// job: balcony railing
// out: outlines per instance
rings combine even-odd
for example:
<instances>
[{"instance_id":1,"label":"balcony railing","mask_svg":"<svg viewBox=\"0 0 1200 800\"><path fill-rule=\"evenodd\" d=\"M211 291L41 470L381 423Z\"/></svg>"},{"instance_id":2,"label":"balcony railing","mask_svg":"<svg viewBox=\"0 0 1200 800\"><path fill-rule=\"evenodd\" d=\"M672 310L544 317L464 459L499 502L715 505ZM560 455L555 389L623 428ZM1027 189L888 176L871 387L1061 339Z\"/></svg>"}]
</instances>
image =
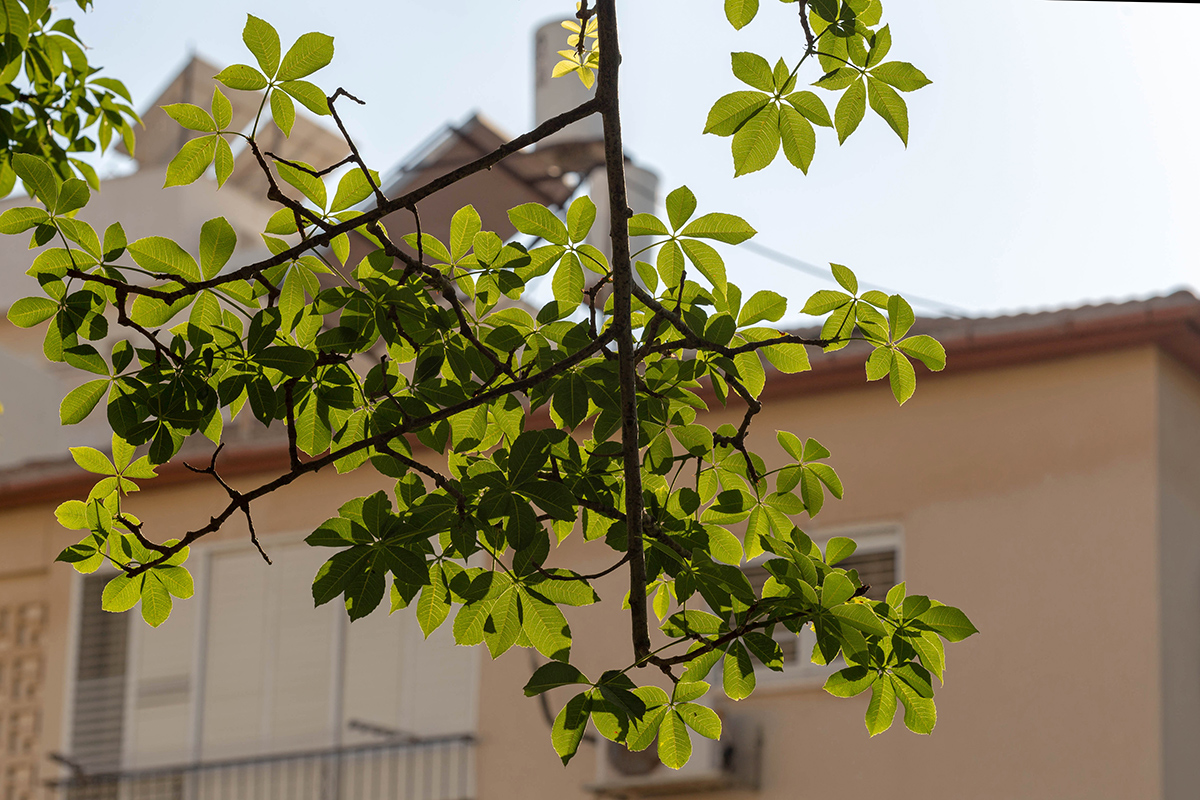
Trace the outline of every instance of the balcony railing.
<instances>
[{"instance_id":1,"label":"balcony railing","mask_svg":"<svg viewBox=\"0 0 1200 800\"><path fill-rule=\"evenodd\" d=\"M301 752L112 773L81 775L47 783L47 800L473 800L473 737L462 736Z\"/></svg>"}]
</instances>

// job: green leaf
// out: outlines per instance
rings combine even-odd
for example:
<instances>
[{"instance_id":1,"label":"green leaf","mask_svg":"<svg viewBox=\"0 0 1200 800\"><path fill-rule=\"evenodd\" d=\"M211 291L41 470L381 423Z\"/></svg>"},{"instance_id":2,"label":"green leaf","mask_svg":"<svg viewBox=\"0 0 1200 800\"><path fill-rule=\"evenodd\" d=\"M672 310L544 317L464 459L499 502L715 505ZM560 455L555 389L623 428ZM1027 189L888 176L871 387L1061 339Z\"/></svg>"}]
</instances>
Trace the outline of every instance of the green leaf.
<instances>
[{"instance_id":1,"label":"green leaf","mask_svg":"<svg viewBox=\"0 0 1200 800\"><path fill-rule=\"evenodd\" d=\"M658 730L658 755L663 764L669 768L677 770L683 767L691 757L692 747L686 725L677 711L671 710L666 713Z\"/></svg>"},{"instance_id":2,"label":"green leaf","mask_svg":"<svg viewBox=\"0 0 1200 800\"><path fill-rule=\"evenodd\" d=\"M334 38L316 31L301 35L284 56L275 77L281 81L289 81L302 78L322 68L330 63L334 54Z\"/></svg>"},{"instance_id":3,"label":"green leaf","mask_svg":"<svg viewBox=\"0 0 1200 800\"><path fill-rule=\"evenodd\" d=\"M295 121L296 113L294 103L289 95L276 87L270 94L270 103L272 119L286 137L289 137Z\"/></svg>"},{"instance_id":4,"label":"green leaf","mask_svg":"<svg viewBox=\"0 0 1200 800\"><path fill-rule=\"evenodd\" d=\"M591 710L591 702L586 692L576 695L564 706L555 719L552 729L552 742L555 752L566 766L576 752L584 734Z\"/></svg>"},{"instance_id":5,"label":"green leaf","mask_svg":"<svg viewBox=\"0 0 1200 800\"><path fill-rule=\"evenodd\" d=\"M62 182L55 210L56 215L66 215L86 206L90 199L90 190L85 182L77 178L70 178Z\"/></svg>"},{"instance_id":6,"label":"green leaf","mask_svg":"<svg viewBox=\"0 0 1200 800\"><path fill-rule=\"evenodd\" d=\"M511 209L508 213L509 218L514 227L521 233L540 237L550 243L565 246L569 243L568 231L565 224L546 207L535 203L527 203Z\"/></svg>"},{"instance_id":7,"label":"green leaf","mask_svg":"<svg viewBox=\"0 0 1200 800\"><path fill-rule=\"evenodd\" d=\"M731 54L732 68L735 77L754 88L769 93L775 91L773 72L767 60L759 55L747 52L736 52Z\"/></svg>"},{"instance_id":8,"label":"green leaf","mask_svg":"<svg viewBox=\"0 0 1200 800\"><path fill-rule=\"evenodd\" d=\"M709 552L712 558L717 562L736 566L740 565L744 556L742 545L734 534L722 527L715 526L706 526L709 536Z\"/></svg>"},{"instance_id":9,"label":"green leaf","mask_svg":"<svg viewBox=\"0 0 1200 800\"><path fill-rule=\"evenodd\" d=\"M740 30L753 20L759 9L759 0L725 0L725 13L728 20L734 28Z\"/></svg>"},{"instance_id":10,"label":"green leaf","mask_svg":"<svg viewBox=\"0 0 1200 800\"><path fill-rule=\"evenodd\" d=\"M863 604L851 602L841 605L835 606L830 610L833 615L845 623L862 632L882 637L888 632L873 611Z\"/></svg>"},{"instance_id":11,"label":"green leaf","mask_svg":"<svg viewBox=\"0 0 1200 800\"><path fill-rule=\"evenodd\" d=\"M916 378L915 371L911 363L905 356L898 352L893 352L893 360L889 374L892 391L898 402L902 405L910 399L915 392L916 384Z\"/></svg>"},{"instance_id":12,"label":"green leaf","mask_svg":"<svg viewBox=\"0 0 1200 800\"><path fill-rule=\"evenodd\" d=\"M290 345L268 347L254 357L257 362L268 368L275 369L292 378L299 378L305 376L316 364L316 354L308 349Z\"/></svg>"},{"instance_id":13,"label":"green leaf","mask_svg":"<svg viewBox=\"0 0 1200 800\"><path fill-rule=\"evenodd\" d=\"M756 682L753 664L749 653L743 644L739 641L734 641L729 647L723 660L723 687L726 694L730 699L737 700L745 699L751 695L755 687Z\"/></svg>"},{"instance_id":14,"label":"green leaf","mask_svg":"<svg viewBox=\"0 0 1200 800\"><path fill-rule=\"evenodd\" d=\"M213 135L193 139L186 142L167 167L164 188L190 184L199 179L214 161L218 137Z\"/></svg>"},{"instance_id":15,"label":"green leaf","mask_svg":"<svg viewBox=\"0 0 1200 800\"><path fill-rule=\"evenodd\" d=\"M556 661L565 662L569 660L572 640L570 630L564 615L556 606L527 594L522 597L522 607L524 614L523 630L537 651L546 657Z\"/></svg>"},{"instance_id":16,"label":"green leaf","mask_svg":"<svg viewBox=\"0 0 1200 800\"><path fill-rule=\"evenodd\" d=\"M573 252L569 252L564 255L555 271L552 281L553 293L556 301L572 309L576 308L582 303L584 284L584 274L578 258Z\"/></svg>"},{"instance_id":17,"label":"green leaf","mask_svg":"<svg viewBox=\"0 0 1200 800\"><path fill-rule=\"evenodd\" d=\"M893 350L885 345L874 349L868 358L865 366L867 379L869 381L879 380L888 375L892 368L893 358Z\"/></svg>"},{"instance_id":18,"label":"green leaf","mask_svg":"<svg viewBox=\"0 0 1200 800\"><path fill-rule=\"evenodd\" d=\"M816 135L810 122L799 113L789 106L785 106L780 109L779 132L783 151L789 162L806 174L814 156L816 145Z\"/></svg>"},{"instance_id":19,"label":"green leaf","mask_svg":"<svg viewBox=\"0 0 1200 800\"><path fill-rule=\"evenodd\" d=\"M567 215L567 226L571 242L584 242L595 221L597 212L595 203L587 195L582 195L574 200L569 207Z\"/></svg>"},{"instance_id":20,"label":"green leaf","mask_svg":"<svg viewBox=\"0 0 1200 800\"><path fill-rule=\"evenodd\" d=\"M235 162L231 147L223 137L217 137L217 146L214 161L214 166L219 190L231 175L233 171Z\"/></svg>"},{"instance_id":21,"label":"green leaf","mask_svg":"<svg viewBox=\"0 0 1200 800\"><path fill-rule=\"evenodd\" d=\"M213 119L219 129L223 130L229 127L232 123L232 104L224 94L220 91L219 87L214 86L213 95L211 103L212 113Z\"/></svg>"},{"instance_id":22,"label":"green leaf","mask_svg":"<svg viewBox=\"0 0 1200 800\"><path fill-rule=\"evenodd\" d=\"M690 728L704 737L714 740L718 740L722 732L722 725L720 717L711 709L695 703L682 703L675 706L675 711L686 724Z\"/></svg>"},{"instance_id":23,"label":"green leaf","mask_svg":"<svg viewBox=\"0 0 1200 800\"><path fill-rule=\"evenodd\" d=\"M152 236L143 238L129 244L127 249L135 262L144 269L151 272L180 277L192 281L200 281L200 271L194 258L175 242L165 237Z\"/></svg>"},{"instance_id":24,"label":"green leaf","mask_svg":"<svg viewBox=\"0 0 1200 800\"><path fill-rule=\"evenodd\" d=\"M830 465L817 463L808 465L805 469L815 475L831 492L837 499L842 499L844 495L844 491L843 486L835 470Z\"/></svg>"},{"instance_id":25,"label":"green leaf","mask_svg":"<svg viewBox=\"0 0 1200 800\"><path fill-rule=\"evenodd\" d=\"M473 205L467 205L455 212L451 220L449 241L451 260L457 262L463 258L472 247L476 236L481 231L482 225L480 217Z\"/></svg>"},{"instance_id":26,"label":"green leaf","mask_svg":"<svg viewBox=\"0 0 1200 800\"><path fill-rule=\"evenodd\" d=\"M679 187L668 194L665 203L672 230L677 231L687 223L695 212L697 205L697 200L690 188L685 185Z\"/></svg>"},{"instance_id":27,"label":"green leaf","mask_svg":"<svg viewBox=\"0 0 1200 800\"><path fill-rule=\"evenodd\" d=\"M907 147L909 123L906 103L898 93L883 81L868 77L867 82L867 90L869 102L872 109L889 124Z\"/></svg>"},{"instance_id":28,"label":"green leaf","mask_svg":"<svg viewBox=\"0 0 1200 800\"><path fill-rule=\"evenodd\" d=\"M553 406L555 411L569 428L573 429L579 425L587 415L589 398L587 382L583 376L577 373L571 373L559 381L554 393Z\"/></svg>"},{"instance_id":29,"label":"green leaf","mask_svg":"<svg viewBox=\"0 0 1200 800\"><path fill-rule=\"evenodd\" d=\"M208 280L215 277L233 254L237 240L236 233L231 224L222 216L206 221L201 228L199 244L200 265L204 279Z\"/></svg>"},{"instance_id":30,"label":"green leaf","mask_svg":"<svg viewBox=\"0 0 1200 800\"><path fill-rule=\"evenodd\" d=\"M705 242L693 239L681 239L679 244L689 260L713 286L720 294L725 294L728 289L727 279L724 261L716 250ZM733 325L728 331L731 336L733 332ZM726 319L733 321L726 315Z\"/></svg>"},{"instance_id":31,"label":"green leaf","mask_svg":"<svg viewBox=\"0 0 1200 800\"><path fill-rule=\"evenodd\" d=\"M105 454L92 447L71 447L71 456L77 464L92 473L99 475L116 475L116 469Z\"/></svg>"},{"instance_id":32,"label":"green leaf","mask_svg":"<svg viewBox=\"0 0 1200 800\"><path fill-rule=\"evenodd\" d=\"M72 499L61 504L56 508L55 515L60 525L68 530L88 530L90 527L87 520L87 508L84 502Z\"/></svg>"},{"instance_id":33,"label":"green leaf","mask_svg":"<svg viewBox=\"0 0 1200 800\"><path fill-rule=\"evenodd\" d=\"M652 214L637 214L629 219L629 236L670 235L665 225ZM3 225L3 216L0 216L0 225ZM32 227L32 222L29 227Z\"/></svg>"},{"instance_id":34,"label":"green leaf","mask_svg":"<svg viewBox=\"0 0 1200 800\"><path fill-rule=\"evenodd\" d=\"M845 293L829 290L819 290L810 297L801 313L814 316L821 316L831 311L842 307L851 302L853 298Z\"/></svg>"},{"instance_id":35,"label":"green leaf","mask_svg":"<svg viewBox=\"0 0 1200 800\"><path fill-rule=\"evenodd\" d=\"M941 605L932 607L916 618L921 622L951 642L959 642L979 632L962 611L950 606Z\"/></svg>"},{"instance_id":36,"label":"green leaf","mask_svg":"<svg viewBox=\"0 0 1200 800\"><path fill-rule=\"evenodd\" d=\"M878 677L878 673L865 667L859 666L854 666L838 671L829 677L823 687L825 691L834 696L844 698L856 696L874 685Z\"/></svg>"},{"instance_id":37,"label":"green leaf","mask_svg":"<svg viewBox=\"0 0 1200 800\"><path fill-rule=\"evenodd\" d=\"M900 676L900 671L896 670L890 679L896 694L905 707L904 721L905 725L910 731L920 734L930 734L936 725L937 717L936 708L930 690L930 696L924 696L909 683Z\"/></svg>"},{"instance_id":38,"label":"green leaf","mask_svg":"<svg viewBox=\"0 0 1200 800\"><path fill-rule=\"evenodd\" d=\"M372 195L373 189L361 169L354 169L343 176L340 180L332 202L329 209L332 214L349 208L363 201ZM379 174L372 169L371 174L376 186L380 185ZM426 234L423 240L426 248L426 253L431 253L428 249L428 243L435 240ZM441 258L435 254L434 258ZM417 241L414 236L413 242Z\"/></svg>"},{"instance_id":39,"label":"green leaf","mask_svg":"<svg viewBox=\"0 0 1200 800\"><path fill-rule=\"evenodd\" d=\"M145 576L140 576L132 579L123 573L118 575L106 584L102 594L102 609L109 612L120 613L131 609L140 601L142 594L142 584Z\"/></svg>"},{"instance_id":40,"label":"green leaf","mask_svg":"<svg viewBox=\"0 0 1200 800\"><path fill-rule=\"evenodd\" d=\"M787 431L777 431L777 441L782 448L798 462L804 461L804 446L800 439L794 434Z\"/></svg>"},{"instance_id":41,"label":"green leaf","mask_svg":"<svg viewBox=\"0 0 1200 800\"><path fill-rule=\"evenodd\" d=\"M294 187L298 189L316 206L323 209L327 204L327 191L323 180L304 170L297 168L285 163L280 162L275 165L280 177ZM304 167L311 167L303 162L294 162Z\"/></svg>"},{"instance_id":42,"label":"green leaf","mask_svg":"<svg viewBox=\"0 0 1200 800\"><path fill-rule=\"evenodd\" d=\"M60 405L60 420L62 425L72 425L81 422L90 414L104 394L109 384L108 380L101 379L90 381L74 389L65 396Z\"/></svg>"},{"instance_id":43,"label":"green leaf","mask_svg":"<svg viewBox=\"0 0 1200 800\"><path fill-rule=\"evenodd\" d=\"M717 100L708 114L704 133L711 133L722 137L734 135L750 119L767 107L771 100L771 96L760 92L738 91L724 96Z\"/></svg>"},{"instance_id":44,"label":"green leaf","mask_svg":"<svg viewBox=\"0 0 1200 800\"><path fill-rule=\"evenodd\" d=\"M833 127L833 122L825 105L819 96L809 91L803 91L790 94L784 98L788 104L813 124L825 127Z\"/></svg>"},{"instance_id":45,"label":"green leaf","mask_svg":"<svg viewBox=\"0 0 1200 800\"><path fill-rule=\"evenodd\" d=\"M442 566L436 562L429 565L429 583L422 588L416 611L417 620L426 639L444 622L450 611L449 591L443 576Z\"/></svg>"},{"instance_id":46,"label":"green leaf","mask_svg":"<svg viewBox=\"0 0 1200 800\"><path fill-rule=\"evenodd\" d=\"M156 568L154 574L159 579L170 594L181 599L187 599L192 597L195 591L193 578L186 568L179 566Z\"/></svg>"},{"instance_id":47,"label":"green leaf","mask_svg":"<svg viewBox=\"0 0 1200 800\"><path fill-rule=\"evenodd\" d=\"M46 297L30 297L17 300L8 310L7 319L19 328L30 328L52 317L59 309L59 304Z\"/></svg>"},{"instance_id":48,"label":"green leaf","mask_svg":"<svg viewBox=\"0 0 1200 800\"><path fill-rule=\"evenodd\" d=\"M861 122L865 113L866 105L866 88L863 79L858 79L845 91L839 101L835 110L834 120L839 139L839 143L843 143L855 130Z\"/></svg>"},{"instance_id":49,"label":"green leaf","mask_svg":"<svg viewBox=\"0 0 1200 800\"><path fill-rule=\"evenodd\" d=\"M57 206L59 189L61 182L46 163L40 158L26 154L20 153L12 156L12 167L30 192L40 200L47 209L53 209Z\"/></svg>"},{"instance_id":50,"label":"green leaf","mask_svg":"<svg viewBox=\"0 0 1200 800\"><path fill-rule=\"evenodd\" d=\"M897 705L896 691L890 679L875 681L872 685L872 696L865 717L866 726L869 734L873 737L889 729L895 716Z\"/></svg>"},{"instance_id":51,"label":"green leaf","mask_svg":"<svg viewBox=\"0 0 1200 800\"><path fill-rule=\"evenodd\" d=\"M869 68L874 67L881 62L890 50L892 42L889 25L885 25L870 38L871 44L865 66Z\"/></svg>"},{"instance_id":52,"label":"green leaf","mask_svg":"<svg viewBox=\"0 0 1200 800\"><path fill-rule=\"evenodd\" d=\"M556 661L551 661L536 670L523 689L525 696L532 697L558 687L577 684L590 685L590 681L580 670L569 664Z\"/></svg>"},{"instance_id":53,"label":"green leaf","mask_svg":"<svg viewBox=\"0 0 1200 800\"><path fill-rule=\"evenodd\" d=\"M899 295L892 295L888 300L887 306L888 312L889 334L892 341L897 341L905 335L915 322L915 315L910 305Z\"/></svg>"},{"instance_id":54,"label":"green leaf","mask_svg":"<svg viewBox=\"0 0 1200 800\"><path fill-rule=\"evenodd\" d=\"M269 81L258 70L248 65L236 64L222 70L214 79L232 89L246 91L258 91L267 87Z\"/></svg>"},{"instance_id":55,"label":"green leaf","mask_svg":"<svg viewBox=\"0 0 1200 800\"><path fill-rule=\"evenodd\" d=\"M746 122L734 135L732 148L735 171L735 177L761 170L774 161L781 144L781 138L779 130L779 108L773 105L769 105Z\"/></svg>"},{"instance_id":56,"label":"green leaf","mask_svg":"<svg viewBox=\"0 0 1200 800\"><path fill-rule=\"evenodd\" d=\"M46 223L49 217L45 210L35 207L20 207L9 209L0 215L0 233L10 235L22 233L38 225Z\"/></svg>"},{"instance_id":57,"label":"green leaf","mask_svg":"<svg viewBox=\"0 0 1200 800\"><path fill-rule=\"evenodd\" d=\"M734 215L718 213L711 213L698 218L681 231L681 235L699 238L712 239L728 244L739 244L753 237L758 232L743 219Z\"/></svg>"},{"instance_id":58,"label":"green leaf","mask_svg":"<svg viewBox=\"0 0 1200 800\"><path fill-rule=\"evenodd\" d=\"M173 120L186 129L203 133L211 133L216 131L218 127L211 115L198 106L188 103L169 104L161 107Z\"/></svg>"},{"instance_id":59,"label":"green leaf","mask_svg":"<svg viewBox=\"0 0 1200 800\"><path fill-rule=\"evenodd\" d=\"M828 565L833 566L853 554L857 548L857 544L851 539L844 537L832 537L826 545L825 560Z\"/></svg>"},{"instance_id":60,"label":"green leaf","mask_svg":"<svg viewBox=\"0 0 1200 800\"><path fill-rule=\"evenodd\" d=\"M275 29L267 22L252 15L247 15L247 20L242 33L243 42L255 57L263 73L270 77L274 77L279 67L281 47L279 36Z\"/></svg>"},{"instance_id":61,"label":"green leaf","mask_svg":"<svg viewBox=\"0 0 1200 800\"><path fill-rule=\"evenodd\" d=\"M172 599L166 588L155 573L150 573L143 576L141 592L142 610L143 619L152 627L158 627L168 619L172 608Z\"/></svg>"},{"instance_id":62,"label":"green leaf","mask_svg":"<svg viewBox=\"0 0 1200 800\"><path fill-rule=\"evenodd\" d=\"M881 64L870 70L870 75L903 92L910 92L921 88L931 82L922 72L910 63L897 61Z\"/></svg>"},{"instance_id":63,"label":"green leaf","mask_svg":"<svg viewBox=\"0 0 1200 800\"><path fill-rule=\"evenodd\" d=\"M327 116L331 114L326 95L319 87L307 81L300 80L282 81L277 87L305 106L311 112L319 116Z\"/></svg>"},{"instance_id":64,"label":"green leaf","mask_svg":"<svg viewBox=\"0 0 1200 800\"><path fill-rule=\"evenodd\" d=\"M787 300L777 293L769 290L760 290L750 297L743 306L738 317L738 328L748 326L761 321L778 321L786 311L787 305Z\"/></svg>"},{"instance_id":65,"label":"green leaf","mask_svg":"<svg viewBox=\"0 0 1200 800\"><path fill-rule=\"evenodd\" d=\"M946 355L944 347L935 339L926 335L916 335L902 341L897 344L898 349L908 355L918 359L928 368L933 371L940 371L946 367Z\"/></svg>"},{"instance_id":66,"label":"green leaf","mask_svg":"<svg viewBox=\"0 0 1200 800\"><path fill-rule=\"evenodd\" d=\"M791 374L807 371L811 368L805 346L798 343L786 343L775 345L769 345L760 351L773 366L782 373Z\"/></svg>"},{"instance_id":67,"label":"green leaf","mask_svg":"<svg viewBox=\"0 0 1200 800\"><path fill-rule=\"evenodd\" d=\"M831 609L847 602L854 595L854 587L848 578L837 572L831 572L825 578L820 590L820 603L824 608Z\"/></svg>"}]
</instances>

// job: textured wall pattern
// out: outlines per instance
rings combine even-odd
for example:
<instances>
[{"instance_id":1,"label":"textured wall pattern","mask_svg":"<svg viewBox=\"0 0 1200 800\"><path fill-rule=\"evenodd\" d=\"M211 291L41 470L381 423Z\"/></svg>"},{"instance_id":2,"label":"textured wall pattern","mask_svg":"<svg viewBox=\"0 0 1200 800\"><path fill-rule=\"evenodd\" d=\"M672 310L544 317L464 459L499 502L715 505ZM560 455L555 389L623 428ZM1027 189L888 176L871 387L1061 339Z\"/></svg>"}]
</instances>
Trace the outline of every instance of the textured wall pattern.
<instances>
[{"instance_id":1,"label":"textured wall pattern","mask_svg":"<svg viewBox=\"0 0 1200 800\"><path fill-rule=\"evenodd\" d=\"M45 660L41 641L46 619L45 605L36 603L0 606L0 800L29 800L40 795L39 785L41 714Z\"/></svg>"}]
</instances>

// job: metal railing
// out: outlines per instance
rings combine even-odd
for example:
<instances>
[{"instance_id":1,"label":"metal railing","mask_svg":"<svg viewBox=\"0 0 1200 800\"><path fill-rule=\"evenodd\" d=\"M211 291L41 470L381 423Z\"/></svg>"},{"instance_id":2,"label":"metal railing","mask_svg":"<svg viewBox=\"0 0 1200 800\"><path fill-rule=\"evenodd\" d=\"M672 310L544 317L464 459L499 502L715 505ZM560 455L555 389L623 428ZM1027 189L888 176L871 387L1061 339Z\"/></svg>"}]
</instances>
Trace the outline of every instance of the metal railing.
<instances>
[{"instance_id":1,"label":"metal railing","mask_svg":"<svg viewBox=\"0 0 1200 800\"><path fill-rule=\"evenodd\" d=\"M47 800L471 800L474 796L473 760L474 740L469 734L451 737L267 755L258 757L99 774L78 775L47 783Z\"/></svg>"}]
</instances>

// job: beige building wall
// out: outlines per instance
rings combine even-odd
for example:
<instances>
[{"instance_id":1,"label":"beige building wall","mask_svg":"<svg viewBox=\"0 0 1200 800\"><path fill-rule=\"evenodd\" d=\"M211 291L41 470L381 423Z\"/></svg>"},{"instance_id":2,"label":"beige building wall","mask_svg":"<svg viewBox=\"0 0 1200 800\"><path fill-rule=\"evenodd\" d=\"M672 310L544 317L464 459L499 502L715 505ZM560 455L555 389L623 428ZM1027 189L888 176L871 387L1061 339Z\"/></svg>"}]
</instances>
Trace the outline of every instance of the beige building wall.
<instances>
[{"instance_id":1,"label":"beige building wall","mask_svg":"<svg viewBox=\"0 0 1200 800\"><path fill-rule=\"evenodd\" d=\"M717 700L720 711L757 720L766 735L760 799L841 796L938 799L1149 798L1162 796L1162 695L1158 643L1157 455L1159 358L1151 347L923 381L913 401L898 410L885 386L769 402L755 425L762 453L773 452L776 427L815 437L828 447L847 488L844 502L829 502L811 531L818 535L886 523L902 526L903 571L910 593L924 593L966 609L982 634L949 649L948 683L938 694L939 724L930 738L909 734L898 719L890 732L870 740L862 722L868 696L839 701L812 684L762 689L740 704ZM592 746L585 745L567 770L557 764L537 705L518 694L531 668L519 653L487 667L481 696L480 799L585 797L596 772ZM626 587L614 576L600 590L611 606L569 614L582 668L589 675L630 655L626 618L614 609ZM562 560L580 559L583 571L606 566L604 549L569 540ZM1105 602L1104 587L1114 583L1146 590L1123 591L1117 602ZM570 695L560 691L551 700L555 712Z\"/></svg>"},{"instance_id":2,"label":"beige building wall","mask_svg":"<svg viewBox=\"0 0 1200 800\"><path fill-rule=\"evenodd\" d=\"M1159 522L1161 529L1161 641L1160 645L1163 760L1163 797L1169 800L1183 800L1200 795L1200 759L1196 758L1200 741L1200 456L1200 379L1165 356L1160 361L1158 409L1159 419Z\"/></svg>"},{"instance_id":3,"label":"beige building wall","mask_svg":"<svg viewBox=\"0 0 1200 800\"><path fill-rule=\"evenodd\" d=\"M898 719L892 731L870 740L861 721L867 699L835 700L812 682L762 681L754 698L734 704L713 691L720 713L751 719L766 733L760 799L814 797L831 793L904 798L1179 798L1195 796L1198 704L1200 548L1197 544L1197 439L1200 435L1200 381L1151 346L923 380L912 402L898 410L885 385L771 399L756 423L757 448L775 454L774 430L788 429L826 444L848 490L845 501L830 500L810 532L817 537L882 525L898 526L902 539L902 576L910 589L965 608L982 633L950 649L948 684L938 692L939 724L931 738L909 734ZM56 773L43 754L67 748L71 607L78 584L71 569L50 562L73 537L57 528L51 503L0 510L0 608L39 601L45 613L39 647L41 724L33 759L44 776ZM493 663L481 652L476 770L480 800L587 797L595 776L594 746L585 744L566 770L554 756L539 705L519 692L535 664L519 649ZM312 476L256 504L256 524L263 538L310 531L347 499L392 484L368 472L343 477L330 472ZM591 675L631 658L626 616L616 609L627 587L619 572L597 585L606 604L569 611L579 666ZM195 481L144 492L135 505L150 531L177 534L225 501L220 490ZM607 566L612 552L572 536L554 558L586 571ZM556 712L569 695L554 692L550 703ZM221 540L246 536L236 522ZM234 486L254 486L256 475L234 479Z\"/></svg>"}]
</instances>

